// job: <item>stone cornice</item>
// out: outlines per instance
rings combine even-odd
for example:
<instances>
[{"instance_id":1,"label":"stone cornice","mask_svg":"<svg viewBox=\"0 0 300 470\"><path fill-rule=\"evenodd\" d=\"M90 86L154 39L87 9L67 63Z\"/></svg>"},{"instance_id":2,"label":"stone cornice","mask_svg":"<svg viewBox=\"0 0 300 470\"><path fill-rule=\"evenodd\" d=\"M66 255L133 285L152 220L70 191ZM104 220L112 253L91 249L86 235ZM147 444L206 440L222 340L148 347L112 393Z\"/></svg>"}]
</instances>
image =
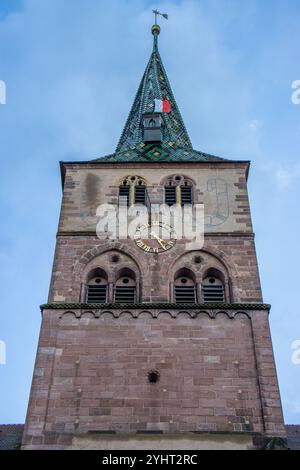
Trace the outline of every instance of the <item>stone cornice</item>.
<instances>
[{"instance_id":1,"label":"stone cornice","mask_svg":"<svg viewBox=\"0 0 300 470\"><path fill-rule=\"evenodd\" d=\"M87 316L96 319L108 314L117 319L124 315L129 315L136 320L142 315L148 315L154 319L156 319L162 315L169 315L170 319L175 319L183 315L185 315L192 319L195 319L201 316L206 316L211 319L215 319L220 315L226 315L231 321L242 315L251 320L254 311L267 312L269 315L270 305L264 304L204 304L200 305L188 304L167 304L169 303L135 305L129 304L90 304L56 303L41 305L42 315L44 310L53 310L58 312L60 320L66 315L70 315L77 319L83 318Z\"/></svg>"},{"instance_id":2,"label":"stone cornice","mask_svg":"<svg viewBox=\"0 0 300 470\"><path fill-rule=\"evenodd\" d=\"M239 238L243 237L248 238L252 238L252 240L255 236L256 235L252 232L205 232L205 237L224 237L231 238L229 237ZM79 236L90 236L97 237L96 231L95 230L92 230L88 231L58 231L56 235L58 236L56 237Z\"/></svg>"},{"instance_id":3,"label":"stone cornice","mask_svg":"<svg viewBox=\"0 0 300 470\"><path fill-rule=\"evenodd\" d=\"M97 304L75 303L70 303L55 302L41 305L41 311L46 309L55 310L75 310L79 309L90 310L144 310L142 311L162 309L173 310L177 310L181 311L186 310L215 310L222 311L226 310L243 311L250 311L259 310L270 311L272 305L261 303L241 303L225 304L221 303L199 304L189 304L155 303L133 304Z\"/></svg>"}]
</instances>

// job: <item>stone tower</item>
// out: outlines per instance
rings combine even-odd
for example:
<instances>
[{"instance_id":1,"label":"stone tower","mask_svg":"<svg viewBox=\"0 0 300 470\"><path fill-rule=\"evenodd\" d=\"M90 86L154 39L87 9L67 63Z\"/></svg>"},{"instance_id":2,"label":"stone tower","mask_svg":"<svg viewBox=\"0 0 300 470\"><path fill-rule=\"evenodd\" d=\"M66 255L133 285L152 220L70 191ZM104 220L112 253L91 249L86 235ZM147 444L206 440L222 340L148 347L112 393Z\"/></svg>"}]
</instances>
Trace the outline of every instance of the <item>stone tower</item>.
<instances>
[{"instance_id":1,"label":"stone tower","mask_svg":"<svg viewBox=\"0 0 300 470\"><path fill-rule=\"evenodd\" d=\"M154 39L153 50L115 153L92 161L61 162L63 197L48 304L42 305L42 323L23 442L23 449L63 449L67 448L126 449L192 449L217 448L248 449L261 446L269 439L285 436L280 398L268 321L270 306L263 303L257 263L247 190L249 161L227 160L194 150L173 95L158 49L159 25L151 28ZM172 230L168 238L146 224L138 230L135 236L127 239L111 238L109 230L100 238L96 235L97 208L103 204L133 208L141 204L149 208L154 203L182 207L192 204L205 204L205 237L202 249L191 249ZM140 233L147 227L152 231L147 240Z\"/></svg>"}]
</instances>

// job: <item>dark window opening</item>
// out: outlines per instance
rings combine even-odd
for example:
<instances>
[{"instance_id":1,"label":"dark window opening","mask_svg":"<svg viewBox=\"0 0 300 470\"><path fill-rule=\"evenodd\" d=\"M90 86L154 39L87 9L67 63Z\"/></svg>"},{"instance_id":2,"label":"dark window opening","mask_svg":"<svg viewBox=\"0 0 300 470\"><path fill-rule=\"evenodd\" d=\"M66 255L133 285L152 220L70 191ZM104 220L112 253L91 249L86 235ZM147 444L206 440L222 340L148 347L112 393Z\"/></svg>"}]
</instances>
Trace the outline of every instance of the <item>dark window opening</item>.
<instances>
[{"instance_id":1,"label":"dark window opening","mask_svg":"<svg viewBox=\"0 0 300 470\"><path fill-rule=\"evenodd\" d=\"M160 378L160 376L158 372L156 371L152 371L148 373L148 379L149 383L154 384L158 382Z\"/></svg>"}]
</instances>

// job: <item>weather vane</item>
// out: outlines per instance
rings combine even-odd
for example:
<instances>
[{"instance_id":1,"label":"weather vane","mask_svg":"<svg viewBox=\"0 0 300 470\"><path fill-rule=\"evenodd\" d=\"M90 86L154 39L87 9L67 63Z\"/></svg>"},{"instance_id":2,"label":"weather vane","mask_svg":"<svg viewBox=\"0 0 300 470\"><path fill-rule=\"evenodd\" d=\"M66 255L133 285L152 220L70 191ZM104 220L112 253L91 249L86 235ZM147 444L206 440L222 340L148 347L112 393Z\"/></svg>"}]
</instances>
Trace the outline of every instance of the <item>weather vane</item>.
<instances>
[{"instance_id":1,"label":"weather vane","mask_svg":"<svg viewBox=\"0 0 300 470\"><path fill-rule=\"evenodd\" d=\"M153 12L155 16L155 25L157 25L157 17L160 16L161 16L167 20L168 20L168 14L159 12L157 9L155 10L153 10Z\"/></svg>"}]
</instances>

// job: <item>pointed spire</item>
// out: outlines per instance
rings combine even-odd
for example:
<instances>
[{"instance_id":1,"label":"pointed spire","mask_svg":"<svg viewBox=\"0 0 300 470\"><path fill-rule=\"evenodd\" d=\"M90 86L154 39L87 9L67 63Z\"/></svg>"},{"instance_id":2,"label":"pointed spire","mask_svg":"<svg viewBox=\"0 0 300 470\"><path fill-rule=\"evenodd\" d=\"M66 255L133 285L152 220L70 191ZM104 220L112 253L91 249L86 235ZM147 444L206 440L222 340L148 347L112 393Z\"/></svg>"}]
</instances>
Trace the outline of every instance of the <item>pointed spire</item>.
<instances>
[{"instance_id":1,"label":"pointed spire","mask_svg":"<svg viewBox=\"0 0 300 470\"><path fill-rule=\"evenodd\" d=\"M171 113L161 113L163 123L163 139L162 144L170 142L178 147L187 149L191 149L192 147L189 137L176 102L165 70L158 50L158 36L160 33L160 27L157 23L152 26L153 42L153 50L140 84L132 107L117 147L116 152L122 152L133 148L137 145L143 143L143 115L154 113L154 100L168 100L171 106Z\"/></svg>"}]
</instances>

